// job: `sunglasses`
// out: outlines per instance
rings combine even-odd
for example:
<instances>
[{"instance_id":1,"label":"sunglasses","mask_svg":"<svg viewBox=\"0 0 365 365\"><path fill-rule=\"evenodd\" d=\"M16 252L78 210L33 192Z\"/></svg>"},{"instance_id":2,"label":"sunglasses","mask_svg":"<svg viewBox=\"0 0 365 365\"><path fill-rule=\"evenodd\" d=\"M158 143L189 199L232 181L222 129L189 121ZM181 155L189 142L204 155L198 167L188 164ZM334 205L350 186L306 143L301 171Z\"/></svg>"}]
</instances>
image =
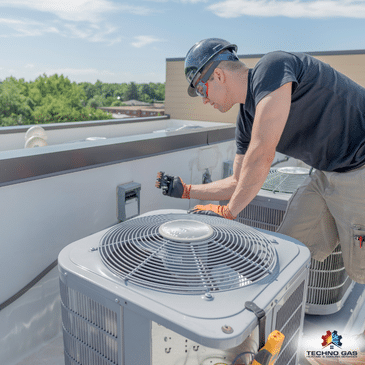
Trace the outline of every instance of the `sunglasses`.
<instances>
[{"instance_id":1,"label":"sunglasses","mask_svg":"<svg viewBox=\"0 0 365 365\"><path fill-rule=\"evenodd\" d=\"M198 81L194 87L195 87L195 91L197 95L202 97L204 98L208 98L208 81L213 72L218 65L221 61L220 60L218 61L214 61L211 66L202 78ZM199 74L198 77L200 76Z\"/></svg>"}]
</instances>

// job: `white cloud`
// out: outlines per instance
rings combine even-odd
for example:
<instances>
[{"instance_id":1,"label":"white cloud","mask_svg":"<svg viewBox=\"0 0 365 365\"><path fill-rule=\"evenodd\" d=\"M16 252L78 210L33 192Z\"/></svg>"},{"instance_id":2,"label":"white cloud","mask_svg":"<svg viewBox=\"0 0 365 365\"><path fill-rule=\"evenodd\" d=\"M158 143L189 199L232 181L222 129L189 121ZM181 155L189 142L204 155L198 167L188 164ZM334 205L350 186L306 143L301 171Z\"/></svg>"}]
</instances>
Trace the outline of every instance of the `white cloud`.
<instances>
[{"instance_id":1,"label":"white cloud","mask_svg":"<svg viewBox=\"0 0 365 365\"><path fill-rule=\"evenodd\" d=\"M121 41L123 37L118 34L119 27L113 26L106 16L115 13L121 14L125 13L144 16L157 12L147 7L122 4L108 0L4 0L0 0L0 7L12 7L24 9L29 9L49 13L55 15L56 19L45 18L43 23L26 19L26 20L0 18L0 23L12 29L15 32L0 32L0 37L27 36L39 36L51 32L58 33L63 36L67 37L83 39L92 42L100 42L112 45Z\"/></svg>"},{"instance_id":2,"label":"white cloud","mask_svg":"<svg viewBox=\"0 0 365 365\"><path fill-rule=\"evenodd\" d=\"M118 28L108 25L104 29L99 31L88 39L92 42L108 42L110 46L111 45L118 43L122 40L122 37L118 35L114 35L118 32Z\"/></svg>"},{"instance_id":3,"label":"white cloud","mask_svg":"<svg viewBox=\"0 0 365 365\"><path fill-rule=\"evenodd\" d=\"M51 32L66 37L84 39L90 42L95 42L106 43L110 45L120 42L122 38L118 33L118 28L110 25L83 24L74 23L56 22L49 25L42 23L29 20L8 19L0 18L0 26L4 26L12 31L1 32L1 27L0 30L0 37L3 38L15 37L34 36L41 36Z\"/></svg>"},{"instance_id":4,"label":"white cloud","mask_svg":"<svg viewBox=\"0 0 365 365\"><path fill-rule=\"evenodd\" d=\"M203 2L205 3L209 1L207 0L179 0L183 3L194 3L192 4Z\"/></svg>"},{"instance_id":5,"label":"white cloud","mask_svg":"<svg viewBox=\"0 0 365 365\"><path fill-rule=\"evenodd\" d=\"M52 0L54 1L46 0L2 0L0 5L22 8L29 8L35 10L52 13L62 19L76 21L89 21L91 22L100 20L103 13L115 11L117 7L111 2L107 0Z\"/></svg>"},{"instance_id":6,"label":"white cloud","mask_svg":"<svg viewBox=\"0 0 365 365\"><path fill-rule=\"evenodd\" d=\"M147 15L154 11L148 8L140 6L118 4L108 0L1 0L0 5L19 8L27 8L44 12L52 13L61 19L69 21L84 21L92 23L102 21L105 14L114 12L129 13L140 15Z\"/></svg>"},{"instance_id":7,"label":"white cloud","mask_svg":"<svg viewBox=\"0 0 365 365\"><path fill-rule=\"evenodd\" d=\"M156 38L152 36L147 35L143 35L134 37L135 39L135 41L131 43L133 47L140 48L149 45L156 42L163 42L164 40Z\"/></svg>"},{"instance_id":8,"label":"white cloud","mask_svg":"<svg viewBox=\"0 0 365 365\"><path fill-rule=\"evenodd\" d=\"M59 33L59 30L55 27L46 25L42 23L29 20L25 20L11 19L0 18L0 24L7 27L11 29L15 33L9 34L10 33L4 34L0 33L0 37L27 36L40 36L46 33Z\"/></svg>"},{"instance_id":9,"label":"white cloud","mask_svg":"<svg viewBox=\"0 0 365 365\"><path fill-rule=\"evenodd\" d=\"M81 25L73 23L67 23L63 24L64 30L61 34L68 37L75 38L84 39L91 42L97 42L106 43L110 45L120 42L122 38L117 32L119 28L109 25L91 25L89 26L85 25Z\"/></svg>"},{"instance_id":10,"label":"white cloud","mask_svg":"<svg viewBox=\"0 0 365 365\"><path fill-rule=\"evenodd\" d=\"M157 11L150 8L145 7L141 6L123 5L118 6L118 8L121 12L144 16L152 14L157 12Z\"/></svg>"},{"instance_id":11,"label":"white cloud","mask_svg":"<svg viewBox=\"0 0 365 365\"><path fill-rule=\"evenodd\" d=\"M212 11L217 16L225 18L233 18L243 16L249 16L270 17L281 16L293 18L331 18L335 17L358 18L365 18L365 0L312 0L314 1L290 0L225 0L208 6L208 10Z\"/></svg>"}]
</instances>

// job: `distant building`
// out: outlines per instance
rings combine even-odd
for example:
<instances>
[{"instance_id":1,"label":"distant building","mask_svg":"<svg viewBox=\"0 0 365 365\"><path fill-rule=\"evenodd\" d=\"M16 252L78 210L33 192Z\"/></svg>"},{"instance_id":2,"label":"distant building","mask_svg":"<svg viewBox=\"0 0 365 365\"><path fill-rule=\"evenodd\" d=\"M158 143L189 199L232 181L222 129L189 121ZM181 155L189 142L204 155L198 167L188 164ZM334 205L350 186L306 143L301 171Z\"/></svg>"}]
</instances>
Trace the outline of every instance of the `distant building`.
<instances>
[{"instance_id":1,"label":"distant building","mask_svg":"<svg viewBox=\"0 0 365 365\"><path fill-rule=\"evenodd\" d=\"M118 116L125 117L125 116L134 117L141 117L160 116L165 114L164 104L152 104L141 102L137 100L131 100L122 103L127 104L126 106L102 107L98 108L113 114L113 117L118 118Z\"/></svg>"}]
</instances>

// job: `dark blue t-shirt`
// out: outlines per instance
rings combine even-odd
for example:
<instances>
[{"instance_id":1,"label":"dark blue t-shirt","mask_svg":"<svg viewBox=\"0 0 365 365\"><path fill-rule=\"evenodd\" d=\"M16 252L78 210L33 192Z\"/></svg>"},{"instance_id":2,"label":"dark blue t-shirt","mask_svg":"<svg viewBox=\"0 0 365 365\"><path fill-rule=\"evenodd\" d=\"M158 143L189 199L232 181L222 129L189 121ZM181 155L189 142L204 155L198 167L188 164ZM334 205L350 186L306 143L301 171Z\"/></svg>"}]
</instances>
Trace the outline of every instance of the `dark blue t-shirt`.
<instances>
[{"instance_id":1,"label":"dark blue t-shirt","mask_svg":"<svg viewBox=\"0 0 365 365\"><path fill-rule=\"evenodd\" d=\"M237 154L245 154L250 141L256 106L261 99L288 82L292 82L292 92L290 113L282 135L276 150L286 155L296 158L317 169L327 171L345 172L359 167L365 164L365 89L347 77L326 64L306 54L300 53L290 53L280 51L269 53L262 57L254 68L249 70L247 94L245 104L241 104L237 120L236 132Z\"/></svg>"}]
</instances>

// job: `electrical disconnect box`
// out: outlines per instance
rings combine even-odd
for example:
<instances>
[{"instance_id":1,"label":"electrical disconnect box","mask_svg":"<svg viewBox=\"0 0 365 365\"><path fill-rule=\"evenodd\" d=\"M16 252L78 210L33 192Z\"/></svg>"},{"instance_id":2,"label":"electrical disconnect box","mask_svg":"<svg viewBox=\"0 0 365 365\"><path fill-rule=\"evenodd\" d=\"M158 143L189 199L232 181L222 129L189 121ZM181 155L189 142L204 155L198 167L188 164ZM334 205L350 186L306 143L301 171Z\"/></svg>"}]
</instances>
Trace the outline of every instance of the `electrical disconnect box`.
<instances>
[{"instance_id":1,"label":"electrical disconnect box","mask_svg":"<svg viewBox=\"0 0 365 365\"><path fill-rule=\"evenodd\" d=\"M118 221L122 222L134 217L138 216L140 213L140 196L141 184L134 182L130 182L122 185L118 185L117 189L118 211Z\"/></svg>"},{"instance_id":2,"label":"electrical disconnect box","mask_svg":"<svg viewBox=\"0 0 365 365\"><path fill-rule=\"evenodd\" d=\"M231 160L227 160L223 162L223 178L226 178L232 175L233 175L233 161Z\"/></svg>"}]
</instances>

